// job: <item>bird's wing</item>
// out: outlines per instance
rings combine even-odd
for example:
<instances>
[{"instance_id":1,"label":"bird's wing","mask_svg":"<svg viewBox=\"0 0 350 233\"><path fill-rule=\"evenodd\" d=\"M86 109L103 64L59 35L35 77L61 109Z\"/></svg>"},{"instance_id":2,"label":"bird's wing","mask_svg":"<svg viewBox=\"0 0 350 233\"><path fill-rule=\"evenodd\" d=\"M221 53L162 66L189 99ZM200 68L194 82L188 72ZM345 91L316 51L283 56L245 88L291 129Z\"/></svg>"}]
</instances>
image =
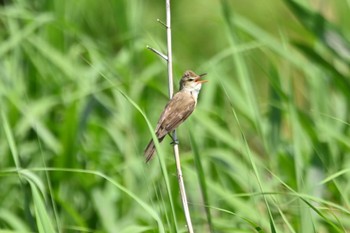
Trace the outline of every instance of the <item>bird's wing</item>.
<instances>
[{"instance_id":1,"label":"bird's wing","mask_svg":"<svg viewBox=\"0 0 350 233\"><path fill-rule=\"evenodd\" d=\"M175 129L179 125L188 118L188 117L193 111L195 107L196 103L194 99L190 93L182 92L177 92L173 97L168 103L163 111L159 120L155 131L158 138L164 136Z\"/></svg>"}]
</instances>

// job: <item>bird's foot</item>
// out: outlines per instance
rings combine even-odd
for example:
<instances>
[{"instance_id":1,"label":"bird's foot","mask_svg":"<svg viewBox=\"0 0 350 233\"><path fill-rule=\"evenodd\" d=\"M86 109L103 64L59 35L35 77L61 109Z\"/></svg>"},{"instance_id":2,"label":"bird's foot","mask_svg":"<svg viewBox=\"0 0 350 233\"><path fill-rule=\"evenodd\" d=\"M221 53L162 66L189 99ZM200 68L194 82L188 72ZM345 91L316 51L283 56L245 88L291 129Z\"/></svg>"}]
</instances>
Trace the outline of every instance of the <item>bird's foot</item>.
<instances>
[{"instance_id":1,"label":"bird's foot","mask_svg":"<svg viewBox=\"0 0 350 233\"><path fill-rule=\"evenodd\" d=\"M174 138L174 134L173 136L170 132L168 135L170 136L173 141L169 144L176 145L180 144L179 143L178 138L177 140L176 135Z\"/></svg>"},{"instance_id":2,"label":"bird's foot","mask_svg":"<svg viewBox=\"0 0 350 233\"><path fill-rule=\"evenodd\" d=\"M178 145L179 143L179 141L177 140L173 140L170 144L174 145Z\"/></svg>"}]
</instances>

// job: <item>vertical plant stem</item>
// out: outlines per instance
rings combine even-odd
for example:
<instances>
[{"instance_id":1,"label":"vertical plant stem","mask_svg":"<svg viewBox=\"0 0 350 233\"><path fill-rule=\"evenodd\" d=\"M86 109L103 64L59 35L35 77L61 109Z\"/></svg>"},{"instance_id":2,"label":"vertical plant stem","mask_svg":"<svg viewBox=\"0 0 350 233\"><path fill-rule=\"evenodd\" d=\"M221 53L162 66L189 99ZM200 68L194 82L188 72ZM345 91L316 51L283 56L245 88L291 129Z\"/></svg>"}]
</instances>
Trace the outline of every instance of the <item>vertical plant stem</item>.
<instances>
[{"instance_id":1,"label":"vertical plant stem","mask_svg":"<svg viewBox=\"0 0 350 233\"><path fill-rule=\"evenodd\" d=\"M173 85L173 76L172 57L172 45L171 26L171 15L170 4L170 0L166 0L166 22L167 42L167 51L168 55L167 57L168 79L168 90L170 99L172 98L174 90Z\"/></svg>"},{"instance_id":2,"label":"vertical plant stem","mask_svg":"<svg viewBox=\"0 0 350 233\"><path fill-rule=\"evenodd\" d=\"M180 192L185 216L188 230L188 232L193 233L193 228L190 215L187 199L184 183L182 174L180 158L179 153L179 149L177 144L175 144L174 147L174 155L176 164L177 174L179 185Z\"/></svg>"},{"instance_id":3,"label":"vertical plant stem","mask_svg":"<svg viewBox=\"0 0 350 233\"><path fill-rule=\"evenodd\" d=\"M193 233L193 228L191 220L190 215L187 199L184 182L182 174L179 152L178 144L174 142L174 155L176 164L177 174L180 192L183 208L187 225L188 232ZM173 85L173 78L172 55L172 48L171 25L171 17L170 0L166 0L166 19L167 41L167 51L168 57L167 55L168 79L168 86L170 100L172 98L174 90ZM176 131L174 129L173 136L173 140L177 141Z\"/></svg>"}]
</instances>

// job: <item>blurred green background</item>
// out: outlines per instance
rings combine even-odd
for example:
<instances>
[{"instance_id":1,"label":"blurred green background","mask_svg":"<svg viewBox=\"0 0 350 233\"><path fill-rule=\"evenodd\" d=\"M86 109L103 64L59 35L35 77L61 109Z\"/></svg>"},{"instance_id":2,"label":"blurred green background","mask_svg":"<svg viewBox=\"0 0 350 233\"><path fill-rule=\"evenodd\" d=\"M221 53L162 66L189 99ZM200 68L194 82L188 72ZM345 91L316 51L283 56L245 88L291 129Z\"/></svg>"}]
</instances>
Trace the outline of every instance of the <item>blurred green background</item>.
<instances>
[{"instance_id":1,"label":"blurred green background","mask_svg":"<svg viewBox=\"0 0 350 233\"><path fill-rule=\"evenodd\" d=\"M144 163L143 150L152 136L144 115L154 127L168 99L166 63L145 47L148 45L166 54L166 30L157 20L165 21L165 1L131 0L2 0L0 8L0 175L0 232L91 232L126 233L149 232L187 232L181 205L174 161L169 137L161 144L162 152L148 164ZM183 171L195 232L290 232L307 233L350 232L350 140L349 136L350 78L350 2L343 0L325 1L321 0L219 1L172 1L172 22L175 89L184 70L190 69L198 73L207 72L209 82L203 87L195 113L178 130Z\"/></svg>"}]
</instances>

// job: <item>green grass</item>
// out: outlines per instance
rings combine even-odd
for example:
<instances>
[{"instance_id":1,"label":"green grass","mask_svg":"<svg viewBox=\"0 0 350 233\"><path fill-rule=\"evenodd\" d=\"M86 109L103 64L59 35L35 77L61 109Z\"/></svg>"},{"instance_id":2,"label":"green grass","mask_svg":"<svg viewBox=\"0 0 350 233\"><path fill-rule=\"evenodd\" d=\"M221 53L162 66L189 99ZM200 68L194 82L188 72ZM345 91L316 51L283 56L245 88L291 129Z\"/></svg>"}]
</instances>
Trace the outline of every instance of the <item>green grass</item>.
<instances>
[{"instance_id":1,"label":"green grass","mask_svg":"<svg viewBox=\"0 0 350 233\"><path fill-rule=\"evenodd\" d=\"M146 48L147 44L165 53L165 30L155 19L165 20L164 2L133 0L106 1L102 3L93 0L75 1L13 0L0 7L0 183L0 232L96 232L127 233L150 232L186 232L170 139L166 138L158 148L160 152L148 165L144 163L143 150L152 136L153 128L167 100L166 63ZM350 113L350 75L349 1L320 1L301 4L290 0L264 2L218 1L172 1L172 18L175 86L185 70L191 69L199 73L207 72L209 81L203 88L196 111L178 130L184 178L195 232L246 232L317 233L350 232L350 159Z\"/></svg>"}]
</instances>

